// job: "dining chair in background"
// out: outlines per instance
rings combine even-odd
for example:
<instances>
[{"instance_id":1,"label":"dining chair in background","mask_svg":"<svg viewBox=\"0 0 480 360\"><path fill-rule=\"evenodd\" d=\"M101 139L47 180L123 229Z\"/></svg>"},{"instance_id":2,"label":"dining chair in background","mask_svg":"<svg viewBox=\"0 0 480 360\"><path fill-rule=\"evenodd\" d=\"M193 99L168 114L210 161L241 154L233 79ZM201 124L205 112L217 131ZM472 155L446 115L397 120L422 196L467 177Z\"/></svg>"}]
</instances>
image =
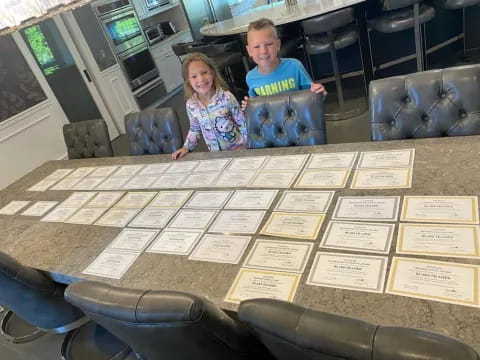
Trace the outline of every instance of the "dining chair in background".
<instances>
[{"instance_id":1,"label":"dining chair in background","mask_svg":"<svg viewBox=\"0 0 480 360\"><path fill-rule=\"evenodd\" d=\"M95 119L69 123L63 126L63 133L69 159L76 159L100 157L113 157L113 149L110 139L107 125L103 119Z\"/></svg>"}]
</instances>

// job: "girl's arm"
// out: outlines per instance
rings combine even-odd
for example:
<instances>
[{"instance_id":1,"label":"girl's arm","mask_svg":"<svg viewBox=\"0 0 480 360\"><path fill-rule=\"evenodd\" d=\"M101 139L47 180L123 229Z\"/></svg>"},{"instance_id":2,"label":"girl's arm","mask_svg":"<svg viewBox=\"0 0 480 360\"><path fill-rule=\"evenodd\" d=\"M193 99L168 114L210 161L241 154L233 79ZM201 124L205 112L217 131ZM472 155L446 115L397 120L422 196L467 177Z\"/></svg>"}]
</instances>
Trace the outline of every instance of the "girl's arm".
<instances>
[{"instance_id":1,"label":"girl's arm","mask_svg":"<svg viewBox=\"0 0 480 360\"><path fill-rule=\"evenodd\" d=\"M190 127L186 137L185 142L183 147L187 148L191 151L193 151L196 147L198 145L201 134L201 129L200 124L197 117L191 112L188 106L187 107L187 115L189 119L190 123Z\"/></svg>"},{"instance_id":2,"label":"girl's arm","mask_svg":"<svg viewBox=\"0 0 480 360\"><path fill-rule=\"evenodd\" d=\"M232 114L234 122L237 125L240 132L246 143L247 139L247 136L246 119L244 111L242 109L233 94L230 93L229 96L230 110Z\"/></svg>"}]
</instances>

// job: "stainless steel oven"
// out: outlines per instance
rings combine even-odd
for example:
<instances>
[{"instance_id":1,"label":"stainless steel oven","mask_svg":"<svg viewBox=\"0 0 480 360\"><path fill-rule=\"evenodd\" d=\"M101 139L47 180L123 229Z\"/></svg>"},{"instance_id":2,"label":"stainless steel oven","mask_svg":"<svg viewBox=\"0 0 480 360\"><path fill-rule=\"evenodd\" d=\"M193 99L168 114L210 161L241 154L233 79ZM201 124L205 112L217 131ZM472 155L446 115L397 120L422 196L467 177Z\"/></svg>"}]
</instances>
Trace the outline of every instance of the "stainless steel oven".
<instances>
[{"instance_id":1,"label":"stainless steel oven","mask_svg":"<svg viewBox=\"0 0 480 360\"><path fill-rule=\"evenodd\" d=\"M120 64L126 74L131 88L135 90L159 76L160 75L148 48L144 45L140 45L125 52L117 56L120 61Z\"/></svg>"},{"instance_id":2,"label":"stainless steel oven","mask_svg":"<svg viewBox=\"0 0 480 360\"><path fill-rule=\"evenodd\" d=\"M170 4L170 0L144 0L146 4L147 9L150 10L151 10L157 7L166 5Z\"/></svg>"}]
</instances>

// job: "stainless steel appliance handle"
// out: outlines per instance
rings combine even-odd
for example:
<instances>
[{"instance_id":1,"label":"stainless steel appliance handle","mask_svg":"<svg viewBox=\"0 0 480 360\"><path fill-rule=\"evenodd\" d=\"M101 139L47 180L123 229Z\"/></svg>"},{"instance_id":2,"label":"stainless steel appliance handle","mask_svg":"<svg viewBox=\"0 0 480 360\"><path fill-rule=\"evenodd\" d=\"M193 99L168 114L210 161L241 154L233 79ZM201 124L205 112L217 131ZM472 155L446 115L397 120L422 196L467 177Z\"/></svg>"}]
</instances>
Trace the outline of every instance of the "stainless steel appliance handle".
<instances>
[{"instance_id":1,"label":"stainless steel appliance handle","mask_svg":"<svg viewBox=\"0 0 480 360\"><path fill-rule=\"evenodd\" d=\"M163 83L163 80L160 78L156 79L158 80L154 80L149 83L144 87L143 86L139 92L134 92L134 96L138 98L139 97L140 97L151 90L152 89L158 86Z\"/></svg>"}]
</instances>

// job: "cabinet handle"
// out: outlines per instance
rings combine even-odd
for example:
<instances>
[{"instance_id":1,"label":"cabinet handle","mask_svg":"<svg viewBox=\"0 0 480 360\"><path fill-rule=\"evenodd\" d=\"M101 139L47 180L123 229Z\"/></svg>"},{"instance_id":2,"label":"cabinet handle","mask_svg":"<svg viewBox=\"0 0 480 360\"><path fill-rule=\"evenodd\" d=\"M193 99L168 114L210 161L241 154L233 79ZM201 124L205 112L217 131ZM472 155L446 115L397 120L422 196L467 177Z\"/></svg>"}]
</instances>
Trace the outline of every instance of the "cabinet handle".
<instances>
[{"instance_id":1,"label":"cabinet handle","mask_svg":"<svg viewBox=\"0 0 480 360\"><path fill-rule=\"evenodd\" d=\"M91 83L92 81L90 76L87 70L85 68L83 71L85 76L87 80L87 81Z\"/></svg>"}]
</instances>

